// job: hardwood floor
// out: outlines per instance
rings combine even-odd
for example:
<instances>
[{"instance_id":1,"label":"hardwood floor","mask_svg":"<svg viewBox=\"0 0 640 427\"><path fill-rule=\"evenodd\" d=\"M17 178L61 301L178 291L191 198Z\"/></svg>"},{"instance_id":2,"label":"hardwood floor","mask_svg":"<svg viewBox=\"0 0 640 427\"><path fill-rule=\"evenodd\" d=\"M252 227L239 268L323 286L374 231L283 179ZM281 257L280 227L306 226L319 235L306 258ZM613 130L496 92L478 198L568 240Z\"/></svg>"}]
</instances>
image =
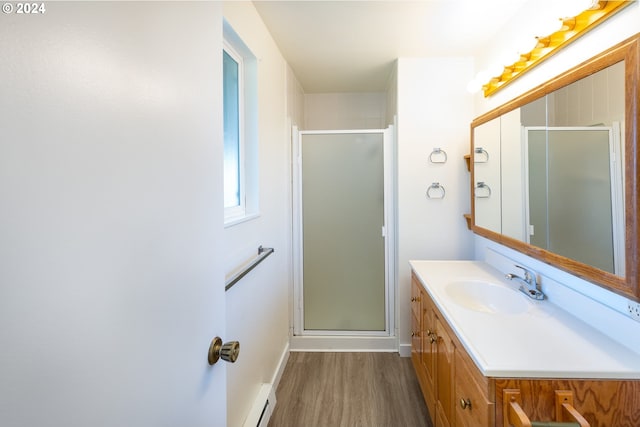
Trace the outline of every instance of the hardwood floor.
<instances>
[{"instance_id":1,"label":"hardwood floor","mask_svg":"<svg viewBox=\"0 0 640 427\"><path fill-rule=\"evenodd\" d=\"M267 427L432 427L429 417L410 358L402 358L396 353L309 353L291 352L276 394L277 403Z\"/></svg>"}]
</instances>

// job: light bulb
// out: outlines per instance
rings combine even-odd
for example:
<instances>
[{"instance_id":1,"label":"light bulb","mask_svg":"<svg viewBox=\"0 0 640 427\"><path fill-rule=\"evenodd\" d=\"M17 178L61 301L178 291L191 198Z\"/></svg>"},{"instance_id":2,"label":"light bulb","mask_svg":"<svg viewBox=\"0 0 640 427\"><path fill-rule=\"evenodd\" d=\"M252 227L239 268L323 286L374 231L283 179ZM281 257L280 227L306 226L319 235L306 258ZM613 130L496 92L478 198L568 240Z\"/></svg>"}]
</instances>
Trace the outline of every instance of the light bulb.
<instances>
[{"instance_id":1,"label":"light bulb","mask_svg":"<svg viewBox=\"0 0 640 427\"><path fill-rule=\"evenodd\" d=\"M495 77L499 77L503 74L504 70L504 66L500 63L497 63L493 64L487 68L487 73L489 74L490 78Z\"/></svg>"},{"instance_id":2,"label":"light bulb","mask_svg":"<svg viewBox=\"0 0 640 427\"><path fill-rule=\"evenodd\" d=\"M476 74L475 79L476 80L481 83L483 84L489 81L492 76L490 74L487 70L481 70Z\"/></svg>"},{"instance_id":3,"label":"light bulb","mask_svg":"<svg viewBox=\"0 0 640 427\"><path fill-rule=\"evenodd\" d=\"M575 17L576 16L585 10L591 8L598 0L563 0L561 1L555 1L552 7L553 13L556 17L563 18Z\"/></svg>"},{"instance_id":4,"label":"light bulb","mask_svg":"<svg viewBox=\"0 0 640 427\"><path fill-rule=\"evenodd\" d=\"M542 20L537 24L536 28L537 36L541 37L545 37L550 35L558 31L562 28L563 21L557 17L552 18L546 18Z\"/></svg>"},{"instance_id":5,"label":"light bulb","mask_svg":"<svg viewBox=\"0 0 640 427\"><path fill-rule=\"evenodd\" d=\"M520 54L515 50L517 49L512 49L511 51L502 55L500 60L499 62L505 66L510 66L519 61L520 57Z\"/></svg>"},{"instance_id":6,"label":"light bulb","mask_svg":"<svg viewBox=\"0 0 640 427\"><path fill-rule=\"evenodd\" d=\"M516 50L521 56L530 52L535 48L537 44L537 39L532 36L530 37L523 37L519 39L516 43Z\"/></svg>"},{"instance_id":7,"label":"light bulb","mask_svg":"<svg viewBox=\"0 0 640 427\"><path fill-rule=\"evenodd\" d=\"M467 91L472 94L474 94L480 91L482 87L482 83L481 83L475 79L472 79L467 85Z\"/></svg>"}]
</instances>

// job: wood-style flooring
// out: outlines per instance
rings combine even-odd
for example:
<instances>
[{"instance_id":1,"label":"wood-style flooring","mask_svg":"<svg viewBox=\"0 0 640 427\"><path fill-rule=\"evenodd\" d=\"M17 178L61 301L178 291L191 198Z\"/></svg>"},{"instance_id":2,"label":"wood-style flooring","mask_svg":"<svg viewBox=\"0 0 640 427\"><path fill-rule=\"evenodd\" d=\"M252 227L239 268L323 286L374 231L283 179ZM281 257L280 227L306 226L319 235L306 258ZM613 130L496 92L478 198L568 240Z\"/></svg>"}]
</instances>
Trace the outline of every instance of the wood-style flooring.
<instances>
[{"instance_id":1,"label":"wood-style flooring","mask_svg":"<svg viewBox=\"0 0 640 427\"><path fill-rule=\"evenodd\" d=\"M292 352L276 392L277 403L267 427L432 427L431 423L410 358L402 358L396 353L312 353Z\"/></svg>"}]
</instances>

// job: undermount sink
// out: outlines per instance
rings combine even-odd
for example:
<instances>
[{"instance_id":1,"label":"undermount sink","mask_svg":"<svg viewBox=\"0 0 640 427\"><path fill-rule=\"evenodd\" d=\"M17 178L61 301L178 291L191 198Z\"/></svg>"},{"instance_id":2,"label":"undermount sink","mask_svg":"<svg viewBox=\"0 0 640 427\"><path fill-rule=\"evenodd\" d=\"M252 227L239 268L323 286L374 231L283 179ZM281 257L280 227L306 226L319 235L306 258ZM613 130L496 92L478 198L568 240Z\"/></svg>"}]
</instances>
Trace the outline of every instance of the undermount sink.
<instances>
[{"instance_id":1,"label":"undermount sink","mask_svg":"<svg viewBox=\"0 0 640 427\"><path fill-rule=\"evenodd\" d=\"M490 313L507 314L516 314L525 312L531 307L531 303L516 289L512 289L505 286L489 282L478 280L462 280L448 283L445 287L446 293L452 301L461 306L474 311Z\"/></svg>"}]
</instances>

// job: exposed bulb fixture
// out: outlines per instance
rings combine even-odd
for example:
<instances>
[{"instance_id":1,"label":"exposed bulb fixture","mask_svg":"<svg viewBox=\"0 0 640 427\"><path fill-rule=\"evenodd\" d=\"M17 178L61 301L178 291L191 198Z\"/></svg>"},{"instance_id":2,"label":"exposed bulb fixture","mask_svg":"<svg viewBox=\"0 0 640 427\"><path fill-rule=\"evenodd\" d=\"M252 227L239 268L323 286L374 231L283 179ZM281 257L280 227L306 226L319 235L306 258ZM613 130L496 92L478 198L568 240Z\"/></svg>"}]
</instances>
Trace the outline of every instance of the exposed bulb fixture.
<instances>
[{"instance_id":1,"label":"exposed bulb fixture","mask_svg":"<svg viewBox=\"0 0 640 427\"><path fill-rule=\"evenodd\" d=\"M493 66L485 70L480 71L467 87L470 92L476 91L479 83L482 87L485 98L515 79L608 18L618 11L635 2L629 1L568 0L554 1L554 6L549 10L551 18L532 25L532 30L538 34L523 35L516 43L513 49L516 53L502 59L500 64L502 68Z\"/></svg>"}]
</instances>

